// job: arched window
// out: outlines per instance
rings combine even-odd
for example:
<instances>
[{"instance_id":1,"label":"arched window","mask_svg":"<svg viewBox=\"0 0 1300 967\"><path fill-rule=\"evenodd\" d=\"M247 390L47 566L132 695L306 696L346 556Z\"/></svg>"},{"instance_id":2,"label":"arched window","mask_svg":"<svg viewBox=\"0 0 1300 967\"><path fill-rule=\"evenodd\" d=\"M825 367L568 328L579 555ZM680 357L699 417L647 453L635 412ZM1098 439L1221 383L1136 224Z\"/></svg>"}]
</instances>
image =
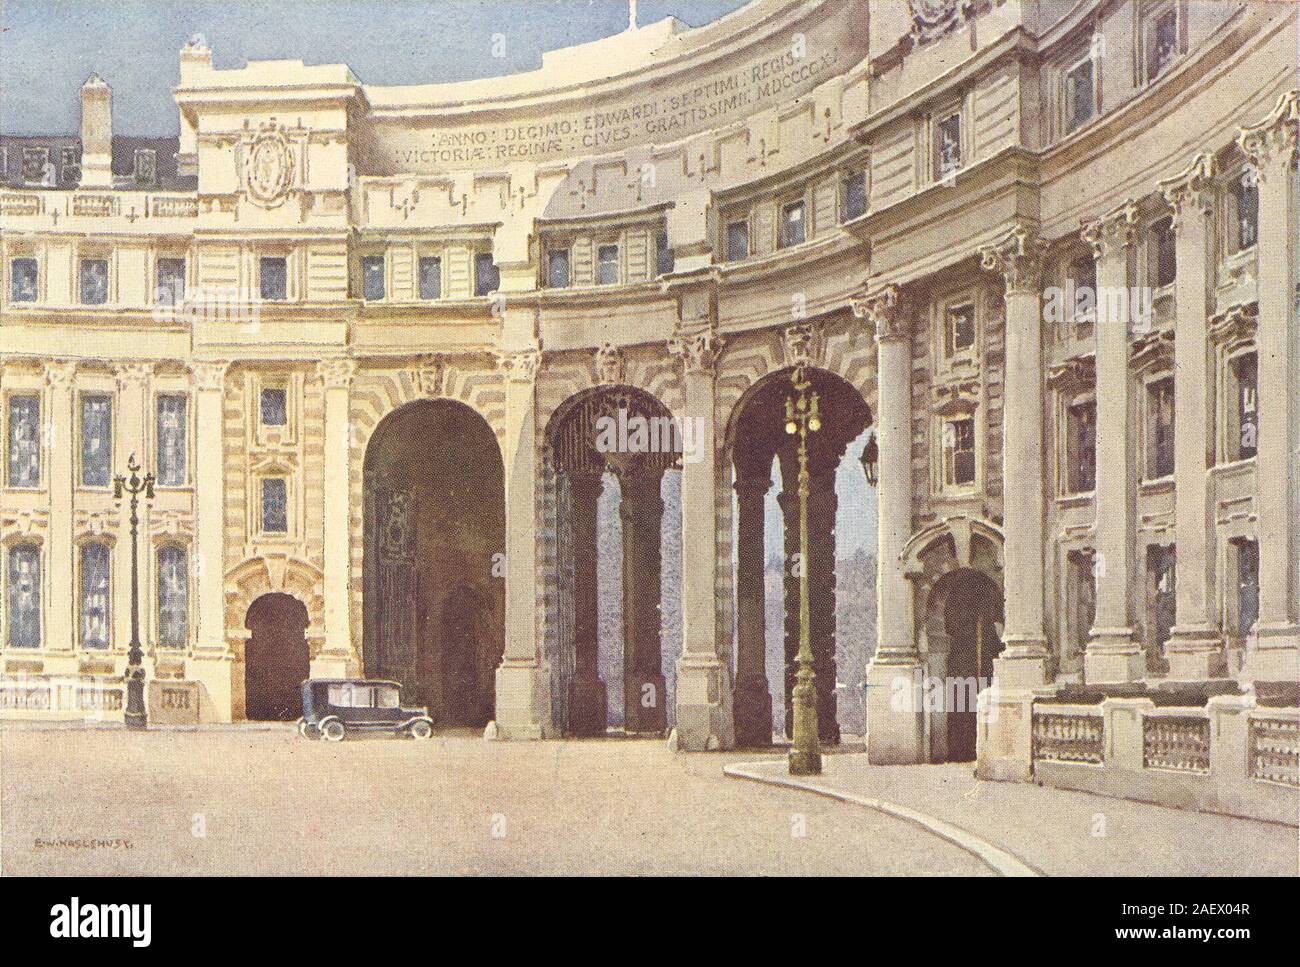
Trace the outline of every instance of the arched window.
<instances>
[{"instance_id":1,"label":"arched window","mask_svg":"<svg viewBox=\"0 0 1300 967\"><path fill-rule=\"evenodd\" d=\"M110 597L110 553L107 543L93 542L81 546L81 646L86 649L107 649L110 641L111 602Z\"/></svg>"},{"instance_id":2,"label":"arched window","mask_svg":"<svg viewBox=\"0 0 1300 967\"><path fill-rule=\"evenodd\" d=\"M158 643L161 648L183 648L187 644L189 599L188 594L187 556L185 548L170 544L159 547L157 559L158 574L157 585L158 607Z\"/></svg>"},{"instance_id":3,"label":"arched window","mask_svg":"<svg viewBox=\"0 0 1300 967\"><path fill-rule=\"evenodd\" d=\"M8 550L6 581L8 622L7 620L7 643L10 648L39 648L41 643L41 571L39 547L33 544L16 544Z\"/></svg>"}]
</instances>

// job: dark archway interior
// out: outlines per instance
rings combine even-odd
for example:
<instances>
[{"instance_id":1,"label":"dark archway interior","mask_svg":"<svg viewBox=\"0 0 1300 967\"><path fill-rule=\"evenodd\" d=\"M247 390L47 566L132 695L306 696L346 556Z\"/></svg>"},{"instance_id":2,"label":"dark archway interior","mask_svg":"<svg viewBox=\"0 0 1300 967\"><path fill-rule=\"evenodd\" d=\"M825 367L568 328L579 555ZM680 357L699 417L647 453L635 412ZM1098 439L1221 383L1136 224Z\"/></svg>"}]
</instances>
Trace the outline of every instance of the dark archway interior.
<instances>
[{"instance_id":1,"label":"dark archway interior","mask_svg":"<svg viewBox=\"0 0 1300 967\"><path fill-rule=\"evenodd\" d=\"M764 545L764 498L771 485L773 460L778 461L781 492L778 497L783 520L784 560L785 735L791 735L792 694L799 640L799 572L795 565L799 551L798 438L785 432L785 402L793 393L793 368L765 377L742 403L733 429L732 448L737 496L737 668L735 710L737 742L744 745L769 745L772 737L772 704L764 663L764 563L768 550ZM836 471L848 445L872 423L870 410L861 394L840 376L812 367L805 372L820 402L821 430L810 434L808 450L809 490L808 508L809 538L808 572L810 588L810 630L817 686L819 731L822 743L839 743L835 688L836 680Z\"/></svg>"},{"instance_id":2,"label":"dark archway interior","mask_svg":"<svg viewBox=\"0 0 1300 967\"><path fill-rule=\"evenodd\" d=\"M368 444L365 461L364 662L367 676L396 680L403 685L403 701L426 706L437 725L449 727L482 727L493 717L495 669L504 650L504 585L502 559L505 537L504 473L499 447L488 423L468 406L451 400L425 400L409 404L384 418Z\"/></svg>"},{"instance_id":3,"label":"dark archway interior","mask_svg":"<svg viewBox=\"0 0 1300 967\"><path fill-rule=\"evenodd\" d=\"M943 606L944 629L948 639L947 677L950 685L945 688L945 701L957 700L961 707L946 707L947 759L956 762L973 761L976 757L977 716L973 701L976 694L991 683L994 669L993 660L1002 647L999 630L1003 621L1003 597L997 585L988 575L973 569L963 568L944 575L934 592L947 594ZM972 679L976 682L974 689L963 684Z\"/></svg>"},{"instance_id":4,"label":"dark archway interior","mask_svg":"<svg viewBox=\"0 0 1300 967\"><path fill-rule=\"evenodd\" d=\"M305 635L308 619L307 608L293 596L281 593L268 593L255 600L247 612L245 624L250 633L245 649L245 714L247 719L257 721L289 721L302 716L301 683L309 677L309 651Z\"/></svg>"}]
</instances>

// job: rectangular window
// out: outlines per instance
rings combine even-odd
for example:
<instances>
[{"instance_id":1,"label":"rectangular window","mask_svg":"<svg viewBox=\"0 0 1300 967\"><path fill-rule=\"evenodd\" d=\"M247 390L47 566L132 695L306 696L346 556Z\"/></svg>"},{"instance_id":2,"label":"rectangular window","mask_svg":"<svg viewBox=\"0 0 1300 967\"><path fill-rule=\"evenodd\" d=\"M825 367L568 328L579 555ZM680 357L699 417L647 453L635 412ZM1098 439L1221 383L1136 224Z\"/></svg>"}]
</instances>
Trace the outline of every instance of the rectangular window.
<instances>
[{"instance_id":1,"label":"rectangular window","mask_svg":"<svg viewBox=\"0 0 1300 967\"><path fill-rule=\"evenodd\" d=\"M287 533L287 480L281 477L266 477L261 481L262 532L267 533Z\"/></svg>"},{"instance_id":2,"label":"rectangular window","mask_svg":"<svg viewBox=\"0 0 1300 967\"><path fill-rule=\"evenodd\" d=\"M1239 539L1232 542L1236 551L1237 575L1237 635L1245 636L1250 633L1258 618L1259 570L1258 542L1248 539Z\"/></svg>"},{"instance_id":3,"label":"rectangular window","mask_svg":"<svg viewBox=\"0 0 1300 967\"><path fill-rule=\"evenodd\" d=\"M16 544L8 550L7 573L7 645L14 648L39 648L41 643L41 582L40 549L34 544Z\"/></svg>"},{"instance_id":4,"label":"rectangular window","mask_svg":"<svg viewBox=\"0 0 1300 967\"><path fill-rule=\"evenodd\" d=\"M163 545L158 552L158 645L167 648L181 648L186 645L188 633L188 599L187 554L183 548L173 545Z\"/></svg>"},{"instance_id":5,"label":"rectangular window","mask_svg":"<svg viewBox=\"0 0 1300 967\"><path fill-rule=\"evenodd\" d=\"M960 113L954 113L938 121L935 127L934 152L934 168L936 180L941 180L959 169L962 163L961 150L961 142Z\"/></svg>"},{"instance_id":6,"label":"rectangular window","mask_svg":"<svg viewBox=\"0 0 1300 967\"><path fill-rule=\"evenodd\" d=\"M1148 83L1159 77L1173 60L1178 50L1176 10L1171 8L1161 14L1147 26L1146 45L1146 79Z\"/></svg>"},{"instance_id":7,"label":"rectangular window","mask_svg":"<svg viewBox=\"0 0 1300 967\"><path fill-rule=\"evenodd\" d=\"M421 256L418 264L419 280L419 292L421 300L435 300L441 298L442 264L441 256Z\"/></svg>"},{"instance_id":8,"label":"rectangular window","mask_svg":"<svg viewBox=\"0 0 1300 967\"><path fill-rule=\"evenodd\" d=\"M1090 401L1069 407L1067 415L1068 461L1067 485L1069 493L1086 493L1094 490L1096 483L1096 436L1095 403Z\"/></svg>"},{"instance_id":9,"label":"rectangular window","mask_svg":"<svg viewBox=\"0 0 1300 967\"><path fill-rule=\"evenodd\" d=\"M158 258L157 263L157 278L156 301L163 305L180 305L185 299L185 286L186 264L184 258Z\"/></svg>"},{"instance_id":10,"label":"rectangular window","mask_svg":"<svg viewBox=\"0 0 1300 967\"><path fill-rule=\"evenodd\" d=\"M1064 79L1064 127L1067 134L1080 127L1092 118L1094 110L1094 72L1092 59L1088 58L1066 72Z\"/></svg>"},{"instance_id":11,"label":"rectangular window","mask_svg":"<svg viewBox=\"0 0 1300 967\"><path fill-rule=\"evenodd\" d=\"M283 257L260 257L259 262L259 290L261 299L267 301L285 301L287 297L287 259Z\"/></svg>"},{"instance_id":12,"label":"rectangular window","mask_svg":"<svg viewBox=\"0 0 1300 967\"><path fill-rule=\"evenodd\" d=\"M474 260L475 274L475 295L480 296L485 296L499 290L499 271L494 261L491 253L477 253Z\"/></svg>"},{"instance_id":13,"label":"rectangular window","mask_svg":"<svg viewBox=\"0 0 1300 967\"><path fill-rule=\"evenodd\" d=\"M617 284L619 280L619 247L615 245L603 245L598 247L597 260L597 285L608 285Z\"/></svg>"},{"instance_id":14,"label":"rectangular window","mask_svg":"<svg viewBox=\"0 0 1300 967\"><path fill-rule=\"evenodd\" d=\"M8 399L8 485L12 487L39 487L41 470L40 400L38 396L14 395Z\"/></svg>"},{"instance_id":15,"label":"rectangular window","mask_svg":"<svg viewBox=\"0 0 1300 967\"><path fill-rule=\"evenodd\" d=\"M86 487L108 487L110 483L112 462L112 400L110 396L101 394L86 394L81 397L81 421L80 426L81 448L81 464L80 483Z\"/></svg>"},{"instance_id":16,"label":"rectangular window","mask_svg":"<svg viewBox=\"0 0 1300 967\"><path fill-rule=\"evenodd\" d=\"M367 301L378 301L385 298L385 258L381 255L363 256L361 260L363 288L363 298Z\"/></svg>"},{"instance_id":17,"label":"rectangular window","mask_svg":"<svg viewBox=\"0 0 1300 967\"><path fill-rule=\"evenodd\" d=\"M806 238L805 204L803 200L782 206L781 215L780 246L786 247L803 243Z\"/></svg>"},{"instance_id":18,"label":"rectangular window","mask_svg":"<svg viewBox=\"0 0 1300 967\"><path fill-rule=\"evenodd\" d=\"M263 387L260 392L260 417L262 425L268 427L284 427L287 423L287 390L283 387Z\"/></svg>"},{"instance_id":19,"label":"rectangular window","mask_svg":"<svg viewBox=\"0 0 1300 967\"><path fill-rule=\"evenodd\" d=\"M1079 317L1095 310L1097 304L1096 291L1096 261L1090 256L1081 256L1071 261L1066 274L1072 290L1068 298L1072 313L1071 318Z\"/></svg>"},{"instance_id":20,"label":"rectangular window","mask_svg":"<svg viewBox=\"0 0 1300 967\"><path fill-rule=\"evenodd\" d=\"M749 239L748 222L744 220L735 220L726 225L726 261L739 261L745 259L749 256Z\"/></svg>"},{"instance_id":21,"label":"rectangular window","mask_svg":"<svg viewBox=\"0 0 1300 967\"><path fill-rule=\"evenodd\" d=\"M841 193L841 221L846 221L858 218L866 213L867 203L866 176L865 171L859 170L850 173L843 178Z\"/></svg>"},{"instance_id":22,"label":"rectangular window","mask_svg":"<svg viewBox=\"0 0 1300 967\"><path fill-rule=\"evenodd\" d=\"M945 315L945 344L946 354L950 357L970 351L975 345L976 328L975 321L975 308L971 303L947 308Z\"/></svg>"},{"instance_id":23,"label":"rectangular window","mask_svg":"<svg viewBox=\"0 0 1300 967\"><path fill-rule=\"evenodd\" d=\"M568 249L555 249L547 251L547 264L546 285L550 288L567 288L570 284L570 258Z\"/></svg>"},{"instance_id":24,"label":"rectangular window","mask_svg":"<svg viewBox=\"0 0 1300 967\"><path fill-rule=\"evenodd\" d=\"M73 146L68 146L60 149L60 185L75 186L81 181L81 148Z\"/></svg>"},{"instance_id":25,"label":"rectangular window","mask_svg":"<svg viewBox=\"0 0 1300 967\"><path fill-rule=\"evenodd\" d=\"M1258 188L1253 178L1243 177L1231 187L1236 209L1235 239L1237 251L1249 249L1256 244L1258 237Z\"/></svg>"},{"instance_id":26,"label":"rectangular window","mask_svg":"<svg viewBox=\"0 0 1300 967\"><path fill-rule=\"evenodd\" d=\"M33 302L37 300L38 284L38 271L37 260L33 258L16 258L11 260L11 302Z\"/></svg>"},{"instance_id":27,"label":"rectangular window","mask_svg":"<svg viewBox=\"0 0 1300 967\"><path fill-rule=\"evenodd\" d=\"M1069 640L1073 656L1080 656L1084 653L1091 628L1095 622L1096 604L1095 557L1091 550L1071 551L1068 556L1070 583L1070 617Z\"/></svg>"},{"instance_id":28,"label":"rectangular window","mask_svg":"<svg viewBox=\"0 0 1300 967\"><path fill-rule=\"evenodd\" d=\"M83 545L80 553L81 568L81 646L86 649L106 649L109 645L110 636L109 549L106 544L97 542Z\"/></svg>"},{"instance_id":29,"label":"rectangular window","mask_svg":"<svg viewBox=\"0 0 1300 967\"><path fill-rule=\"evenodd\" d=\"M136 184L144 186L153 186L156 181L156 152L152 149L136 149L134 153L134 167L133 171Z\"/></svg>"},{"instance_id":30,"label":"rectangular window","mask_svg":"<svg viewBox=\"0 0 1300 967\"><path fill-rule=\"evenodd\" d=\"M1147 452L1147 479L1157 479L1174 474L1174 437L1175 413L1174 380L1170 377L1148 385L1147 425L1148 429Z\"/></svg>"},{"instance_id":31,"label":"rectangular window","mask_svg":"<svg viewBox=\"0 0 1300 967\"><path fill-rule=\"evenodd\" d=\"M157 482L160 486L175 487L183 486L186 482L187 462L187 397L177 394L166 394L157 397L156 456Z\"/></svg>"},{"instance_id":32,"label":"rectangular window","mask_svg":"<svg viewBox=\"0 0 1300 967\"><path fill-rule=\"evenodd\" d=\"M1174 546L1150 545L1147 554L1148 584L1148 621L1154 653L1152 657L1160 657L1176 620L1176 558Z\"/></svg>"},{"instance_id":33,"label":"rectangular window","mask_svg":"<svg viewBox=\"0 0 1300 967\"><path fill-rule=\"evenodd\" d=\"M108 263L106 259L89 258L80 260L80 303L87 305L99 305L107 302L108 294Z\"/></svg>"},{"instance_id":34,"label":"rectangular window","mask_svg":"<svg viewBox=\"0 0 1300 967\"><path fill-rule=\"evenodd\" d=\"M1164 218L1153 224L1151 232L1151 241L1153 262L1152 267L1154 284L1158 289L1170 285L1175 281L1177 268L1176 253L1176 237L1171 218Z\"/></svg>"},{"instance_id":35,"label":"rectangular window","mask_svg":"<svg viewBox=\"0 0 1300 967\"><path fill-rule=\"evenodd\" d=\"M973 417L947 422L944 436L946 483L954 486L967 485L975 482L975 438Z\"/></svg>"},{"instance_id":36,"label":"rectangular window","mask_svg":"<svg viewBox=\"0 0 1300 967\"><path fill-rule=\"evenodd\" d=\"M668 238L665 233L661 233L656 236L656 275L664 275L672 273L675 267L675 254L668 242Z\"/></svg>"},{"instance_id":37,"label":"rectangular window","mask_svg":"<svg viewBox=\"0 0 1300 967\"><path fill-rule=\"evenodd\" d=\"M1257 363L1255 354L1251 353L1237 358L1232 363L1233 382L1235 386L1235 431L1232 442L1234 451L1231 455L1233 459L1249 459L1257 454L1258 420L1257 375Z\"/></svg>"},{"instance_id":38,"label":"rectangular window","mask_svg":"<svg viewBox=\"0 0 1300 967\"><path fill-rule=\"evenodd\" d=\"M42 147L23 147L22 152L22 177L24 182L31 184L40 185L46 180L47 166L49 167L48 148Z\"/></svg>"}]
</instances>

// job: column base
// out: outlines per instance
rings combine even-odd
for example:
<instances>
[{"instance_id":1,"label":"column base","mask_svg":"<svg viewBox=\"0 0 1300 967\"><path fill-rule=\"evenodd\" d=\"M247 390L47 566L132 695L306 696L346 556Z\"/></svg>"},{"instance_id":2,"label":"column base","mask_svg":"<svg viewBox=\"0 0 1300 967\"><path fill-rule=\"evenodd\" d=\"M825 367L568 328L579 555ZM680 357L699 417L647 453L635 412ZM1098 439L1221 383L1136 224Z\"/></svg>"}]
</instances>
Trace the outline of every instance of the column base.
<instances>
[{"instance_id":1,"label":"column base","mask_svg":"<svg viewBox=\"0 0 1300 967\"><path fill-rule=\"evenodd\" d=\"M1009 636L1004 639L1004 649L994 660L994 682L1000 689L1018 689L1039 687L1051 682L1050 657L1045 639L1037 637L1031 638L1020 638Z\"/></svg>"},{"instance_id":2,"label":"column base","mask_svg":"<svg viewBox=\"0 0 1300 967\"><path fill-rule=\"evenodd\" d=\"M891 660L890 664L878 663L873 659L865 674L866 696L866 746L868 763L881 765L918 764L928 761L924 737L924 709L921 694L923 669L918 657L908 661Z\"/></svg>"},{"instance_id":3,"label":"column base","mask_svg":"<svg viewBox=\"0 0 1300 967\"><path fill-rule=\"evenodd\" d=\"M606 685L602 678L595 676L571 679L569 690L569 698L568 733L576 736L588 736L605 735L608 726Z\"/></svg>"},{"instance_id":4,"label":"column base","mask_svg":"<svg viewBox=\"0 0 1300 967\"><path fill-rule=\"evenodd\" d=\"M676 748L685 751L701 751L734 748L735 737L731 689L726 670L716 657L697 657L688 652L677 661L676 722L672 740Z\"/></svg>"},{"instance_id":5,"label":"column base","mask_svg":"<svg viewBox=\"0 0 1300 967\"><path fill-rule=\"evenodd\" d=\"M550 674L546 663L534 661L514 662L506 660L496 669L494 738L504 740L536 740L553 737L555 733L552 717Z\"/></svg>"},{"instance_id":6,"label":"column base","mask_svg":"<svg viewBox=\"0 0 1300 967\"><path fill-rule=\"evenodd\" d=\"M1294 683L1300 680L1300 625L1271 625L1257 624L1255 631L1249 640L1240 678L1246 681L1285 682Z\"/></svg>"},{"instance_id":7,"label":"column base","mask_svg":"<svg viewBox=\"0 0 1300 967\"><path fill-rule=\"evenodd\" d=\"M734 699L735 740L738 747L765 747L771 745L773 736L772 700L766 676L746 675L737 678Z\"/></svg>"},{"instance_id":8,"label":"column base","mask_svg":"<svg viewBox=\"0 0 1300 967\"><path fill-rule=\"evenodd\" d=\"M1176 627L1172 629L1165 651L1169 667L1166 678L1175 681L1202 681L1226 676L1227 666L1222 639L1214 628L1207 626Z\"/></svg>"},{"instance_id":9,"label":"column base","mask_svg":"<svg viewBox=\"0 0 1300 967\"><path fill-rule=\"evenodd\" d=\"M1006 688L995 685L981 692L978 697L976 751L976 776L982 779L997 781L1029 781L1032 776L1032 703L1037 696L1051 694L1054 688Z\"/></svg>"},{"instance_id":10,"label":"column base","mask_svg":"<svg viewBox=\"0 0 1300 967\"><path fill-rule=\"evenodd\" d=\"M625 678L625 696L624 727L626 732L646 732L661 733L667 731L666 684L664 675L656 673L635 674Z\"/></svg>"},{"instance_id":11,"label":"column base","mask_svg":"<svg viewBox=\"0 0 1300 967\"><path fill-rule=\"evenodd\" d=\"M186 662L185 678L198 683L198 721L203 724L214 723L229 723L244 716L244 688L242 664L234 662L234 655L224 650L198 650Z\"/></svg>"},{"instance_id":12,"label":"column base","mask_svg":"<svg viewBox=\"0 0 1300 967\"><path fill-rule=\"evenodd\" d=\"M1084 660L1084 681L1089 684L1109 684L1139 681L1146 676L1146 655L1135 639L1131 628L1110 629L1094 629L1085 651Z\"/></svg>"}]
</instances>

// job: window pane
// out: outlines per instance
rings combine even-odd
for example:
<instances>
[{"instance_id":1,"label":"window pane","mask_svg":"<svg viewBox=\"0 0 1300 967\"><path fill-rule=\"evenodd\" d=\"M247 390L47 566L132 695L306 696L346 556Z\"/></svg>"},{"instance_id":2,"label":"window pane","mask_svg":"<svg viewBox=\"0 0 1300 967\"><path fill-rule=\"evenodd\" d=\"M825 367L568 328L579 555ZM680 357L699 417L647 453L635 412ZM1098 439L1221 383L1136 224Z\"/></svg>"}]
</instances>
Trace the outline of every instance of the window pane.
<instances>
[{"instance_id":1,"label":"window pane","mask_svg":"<svg viewBox=\"0 0 1300 967\"><path fill-rule=\"evenodd\" d=\"M36 546L23 544L12 547L8 555L7 589L8 593L8 631L7 642L10 647L23 648L36 648L40 646L40 597L41 593L40 552Z\"/></svg>"},{"instance_id":2,"label":"window pane","mask_svg":"<svg viewBox=\"0 0 1300 967\"><path fill-rule=\"evenodd\" d=\"M1078 65L1067 73L1065 79L1065 129L1068 134L1092 118L1094 97L1093 92L1093 65L1091 59Z\"/></svg>"},{"instance_id":3,"label":"window pane","mask_svg":"<svg viewBox=\"0 0 1300 967\"><path fill-rule=\"evenodd\" d=\"M950 354L973 348L975 341L975 311L973 306L965 305L950 308L947 312L948 326L948 342Z\"/></svg>"},{"instance_id":4,"label":"window pane","mask_svg":"<svg viewBox=\"0 0 1300 967\"><path fill-rule=\"evenodd\" d=\"M383 256L367 256L362 258L363 292L364 299L368 301L382 300L385 296L384 259Z\"/></svg>"},{"instance_id":5,"label":"window pane","mask_svg":"<svg viewBox=\"0 0 1300 967\"><path fill-rule=\"evenodd\" d=\"M782 221L781 242L783 246L800 244L805 241L806 236L804 215L805 211L803 201L783 207L782 212Z\"/></svg>"},{"instance_id":6,"label":"window pane","mask_svg":"<svg viewBox=\"0 0 1300 967\"><path fill-rule=\"evenodd\" d=\"M37 285L38 281L37 262L34 258L16 258L11 261L11 300L15 302L26 302L35 301L37 297Z\"/></svg>"},{"instance_id":7,"label":"window pane","mask_svg":"<svg viewBox=\"0 0 1300 967\"><path fill-rule=\"evenodd\" d=\"M618 280L618 266L619 251L617 245L606 245L598 247L597 283L602 285L617 284Z\"/></svg>"},{"instance_id":8,"label":"window pane","mask_svg":"<svg viewBox=\"0 0 1300 967\"><path fill-rule=\"evenodd\" d=\"M1171 546L1151 546L1149 550L1148 567L1152 587L1151 610L1151 623L1155 645L1162 648L1169 638L1176 619L1176 593L1175 548Z\"/></svg>"},{"instance_id":9,"label":"window pane","mask_svg":"<svg viewBox=\"0 0 1300 967\"><path fill-rule=\"evenodd\" d=\"M396 708L400 707L399 694L399 690L391 687L375 686L375 707L382 708Z\"/></svg>"},{"instance_id":10,"label":"window pane","mask_svg":"<svg viewBox=\"0 0 1300 967\"><path fill-rule=\"evenodd\" d=\"M106 260L100 259L83 259L80 263L80 300L82 304L92 305L103 304L107 301L108 277L108 264Z\"/></svg>"},{"instance_id":11,"label":"window pane","mask_svg":"<svg viewBox=\"0 0 1300 967\"><path fill-rule=\"evenodd\" d=\"M157 483L162 486L184 486L186 478L186 419L187 401L184 395L159 395L157 402Z\"/></svg>"},{"instance_id":12,"label":"window pane","mask_svg":"<svg viewBox=\"0 0 1300 967\"><path fill-rule=\"evenodd\" d=\"M110 484L111 470L112 430L112 402L110 397L105 395L83 395L82 400L81 429L81 484L88 487L106 487Z\"/></svg>"},{"instance_id":13,"label":"window pane","mask_svg":"<svg viewBox=\"0 0 1300 967\"><path fill-rule=\"evenodd\" d=\"M1234 366L1237 388L1237 427L1238 459L1247 459L1255 456L1257 451L1258 417L1256 366L1256 356L1250 355L1236 361Z\"/></svg>"},{"instance_id":14,"label":"window pane","mask_svg":"<svg viewBox=\"0 0 1300 967\"><path fill-rule=\"evenodd\" d=\"M81 550L81 641L83 649L106 649L109 644L109 625L110 611L109 588L109 550L106 544L92 543L83 546Z\"/></svg>"},{"instance_id":15,"label":"window pane","mask_svg":"<svg viewBox=\"0 0 1300 967\"><path fill-rule=\"evenodd\" d=\"M960 116L955 114L939 122L936 128L935 148L936 152L936 177L941 179L961 166L960 125Z\"/></svg>"},{"instance_id":16,"label":"window pane","mask_svg":"<svg viewBox=\"0 0 1300 967\"><path fill-rule=\"evenodd\" d=\"M419 262L419 282L420 298L426 300L437 299L441 297L441 257L420 257Z\"/></svg>"},{"instance_id":17,"label":"window pane","mask_svg":"<svg viewBox=\"0 0 1300 967\"><path fill-rule=\"evenodd\" d=\"M161 304L167 304L174 305L183 302L185 294L185 260L180 258L159 258L157 264L158 281L156 299Z\"/></svg>"},{"instance_id":18,"label":"window pane","mask_svg":"<svg viewBox=\"0 0 1300 967\"><path fill-rule=\"evenodd\" d=\"M38 396L11 396L9 400L8 425L9 435L8 483L11 487L37 487L40 482L40 402Z\"/></svg>"},{"instance_id":19,"label":"window pane","mask_svg":"<svg viewBox=\"0 0 1300 967\"><path fill-rule=\"evenodd\" d=\"M499 286L499 272L490 253L477 253L475 257L475 293L479 296L487 295L498 290Z\"/></svg>"},{"instance_id":20,"label":"window pane","mask_svg":"<svg viewBox=\"0 0 1300 967\"><path fill-rule=\"evenodd\" d=\"M261 389L260 398L260 413L261 423L265 426L285 426L287 422L287 396L285 388L269 387Z\"/></svg>"},{"instance_id":21,"label":"window pane","mask_svg":"<svg viewBox=\"0 0 1300 967\"><path fill-rule=\"evenodd\" d=\"M1148 476L1153 479L1168 476L1174 473L1174 427L1175 421L1173 380L1163 380L1151 386L1149 407L1150 445Z\"/></svg>"},{"instance_id":22,"label":"window pane","mask_svg":"<svg viewBox=\"0 0 1300 967\"><path fill-rule=\"evenodd\" d=\"M859 217L866 212L866 179L865 172L859 171L847 176L843 184L843 220L849 220Z\"/></svg>"},{"instance_id":23,"label":"window pane","mask_svg":"<svg viewBox=\"0 0 1300 967\"><path fill-rule=\"evenodd\" d=\"M1239 250L1248 249L1256 244L1258 227L1258 187L1254 184L1247 184L1243 182L1236 187L1235 191L1237 207L1237 241Z\"/></svg>"},{"instance_id":24,"label":"window pane","mask_svg":"<svg viewBox=\"0 0 1300 967\"><path fill-rule=\"evenodd\" d=\"M1248 634L1258 619L1259 567L1257 542L1252 540L1242 540L1237 542L1238 582L1238 633L1242 635Z\"/></svg>"},{"instance_id":25,"label":"window pane","mask_svg":"<svg viewBox=\"0 0 1300 967\"><path fill-rule=\"evenodd\" d=\"M656 269L657 275L664 275L673 272L675 264L675 253L668 243L668 237L664 234L659 234L656 239Z\"/></svg>"},{"instance_id":26,"label":"window pane","mask_svg":"<svg viewBox=\"0 0 1300 967\"><path fill-rule=\"evenodd\" d=\"M161 647L176 648L184 647L187 642L188 626L188 587L185 549L169 545L160 548L158 555L158 607L159 621L158 642Z\"/></svg>"},{"instance_id":27,"label":"window pane","mask_svg":"<svg viewBox=\"0 0 1300 967\"><path fill-rule=\"evenodd\" d=\"M1095 459L1096 455L1095 406L1091 402L1070 408L1069 414L1069 428L1068 457L1069 461L1068 488L1071 493L1084 493L1095 489L1096 469Z\"/></svg>"},{"instance_id":28,"label":"window pane","mask_svg":"<svg viewBox=\"0 0 1300 967\"><path fill-rule=\"evenodd\" d=\"M727 251L726 256L728 261L738 261L747 258L749 253L748 223L744 221L737 221L727 224Z\"/></svg>"},{"instance_id":29,"label":"window pane","mask_svg":"<svg viewBox=\"0 0 1300 967\"><path fill-rule=\"evenodd\" d=\"M287 533L287 484L284 478L265 478L262 482L262 530L268 533Z\"/></svg>"},{"instance_id":30,"label":"window pane","mask_svg":"<svg viewBox=\"0 0 1300 967\"><path fill-rule=\"evenodd\" d=\"M1163 287L1173 283L1176 276L1176 244L1175 233L1170 219L1162 219L1153 226L1153 239L1156 255L1156 287Z\"/></svg>"},{"instance_id":31,"label":"window pane","mask_svg":"<svg viewBox=\"0 0 1300 967\"><path fill-rule=\"evenodd\" d=\"M155 183L156 177L156 152L151 149L137 149L134 154L134 176L137 183L143 185L151 185Z\"/></svg>"},{"instance_id":32,"label":"window pane","mask_svg":"<svg viewBox=\"0 0 1300 967\"><path fill-rule=\"evenodd\" d=\"M564 288L570 285L569 251L565 249L548 251L547 272L547 286L551 288Z\"/></svg>"},{"instance_id":33,"label":"window pane","mask_svg":"<svg viewBox=\"0 0 1300 967\"><path fill-rule=\"evenodd\" d=\"M263 300L272 301L284 301L287 297L287 263L284 257L264 257L259 260L259 279L260 295Z\"/></svg>"},{"instance_id":34,"label":"window pane","mask_svg":"<svg viewBox=\"0 0 1300 967\"><path fill-rule=\"evenodd\" d=\"M1158 77L1173 59L1177 48L1176 15L1172 10L1161 15L1149 31L1148 36L1147 63L1147 80L1151 81Z\"/></svg>"}]
</instances>

